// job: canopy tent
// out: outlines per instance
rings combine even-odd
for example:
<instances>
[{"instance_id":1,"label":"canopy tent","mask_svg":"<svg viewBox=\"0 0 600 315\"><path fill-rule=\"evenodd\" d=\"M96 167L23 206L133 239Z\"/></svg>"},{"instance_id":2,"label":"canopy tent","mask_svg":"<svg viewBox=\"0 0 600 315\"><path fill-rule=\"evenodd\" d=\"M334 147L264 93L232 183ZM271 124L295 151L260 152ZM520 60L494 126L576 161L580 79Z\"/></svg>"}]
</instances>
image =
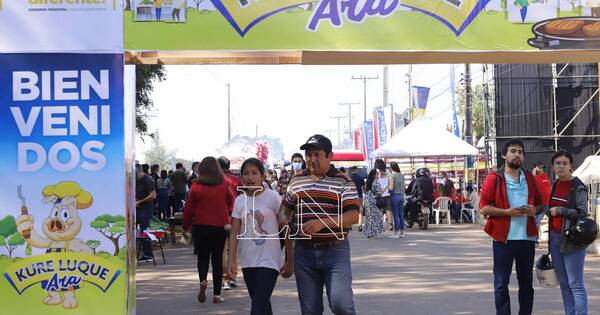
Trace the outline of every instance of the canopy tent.
<instances>
[{"instance_id":1,"label":"canopy tent","mask_svg":"<svg viewBox=\"0 0 600 315\"><path fill-rule=\"evenodd\" d=\"M600 156L588 156L580 166L573 172L573 176L577 176L580 179L586 184L596 183L600 182Z\"/></svg>"},{"instance_id":2,"label":"canopy tent","mask_svg":"<svg viewBox=\"0 0 600 315\"><path fill-rule=\"evenodd\" d=\"M401 130L384 145L379 148L373 154L374 157L391 158L416 157L437 156L465 156L478 154L477 148L464 141L448 131L441 125L426 117L419 117Z\"/></svg>"}]
</instances>

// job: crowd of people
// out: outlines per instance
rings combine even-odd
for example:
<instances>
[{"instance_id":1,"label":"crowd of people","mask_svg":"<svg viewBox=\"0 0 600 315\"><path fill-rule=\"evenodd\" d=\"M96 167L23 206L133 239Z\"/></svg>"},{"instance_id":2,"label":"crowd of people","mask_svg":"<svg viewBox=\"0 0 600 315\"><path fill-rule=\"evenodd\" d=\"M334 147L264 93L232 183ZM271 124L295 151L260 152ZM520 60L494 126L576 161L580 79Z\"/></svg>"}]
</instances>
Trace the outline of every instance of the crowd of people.
<instances>
[{"instance_id":1,"label":"crowd of people","mask_svg":"<svg viewBox=\"0 0 600 315\"><path fill-rule=\"evenodd\" d=\"M332 145L329 139L321 135L313 135L300 148L305 154L295 153L280 173L269 169L257 158L249 158L242 163L239 177L231 173L228 158L207 157L193 164L190 175L180 163L171 174L154 166L147 168L137 164L136 206L138 222L143 230L151 214L165 219L183 210L183 231L191 233L199 278L198 302L204 303L206 299L208 269L212 266L213 303L224 302L221 290L237 286L236 280L240 267L251 302L251 314L274 314L270 300L279 276L295 277L302 314L323 314L323 286L331 309L334 314L355 314L349 244L346 237L355 223L368 239L375 239L387 229L386 221L392 231L391 238L404 238L406 228L405 218L422 202L434 207L438 197L450 197L451 218L457 223L477 220L461 210L477 207L485 218L484 231L492 237L495 303L497 314L511 314L508 282L515 262L519 287L519 314L531 314L533 309L533 279L535 244L541 219L546 214L549 218L549 249L560 286L566 314L587 314L587 298L583 278L586 245L565 237L565 232L577 223L578 218L587 216L587 194L585 185L571 175L574 165L572 154L558 150L550 160L556 179L552 184L544 170L543 163L537 163L532 173L523 169L524 144L518 140L509 140L502 150L504 165L487 176L481 188L481 197L473 185L464 185L465 193L443 171L435 181L426 169L420 169L407 185L399 165L378 159L365 180L357 173L357 168L337 169L331 164ZM152 254L148 244L143 244L143 260Z\"/></svg>"}]
</instances>

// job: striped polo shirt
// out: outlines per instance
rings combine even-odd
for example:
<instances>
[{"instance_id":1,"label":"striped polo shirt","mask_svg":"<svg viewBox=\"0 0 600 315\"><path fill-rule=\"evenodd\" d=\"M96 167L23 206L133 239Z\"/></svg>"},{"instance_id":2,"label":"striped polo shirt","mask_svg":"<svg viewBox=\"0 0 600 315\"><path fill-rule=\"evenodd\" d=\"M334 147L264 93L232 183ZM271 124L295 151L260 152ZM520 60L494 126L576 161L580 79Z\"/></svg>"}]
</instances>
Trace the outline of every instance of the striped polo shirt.
<instances>
[{"instance_id":1,"label":"striped polo shirt","mask_svg":"<svg viewBox=\"0 0 600 315\"><path fill-rule=\"evenodd\" d=\"M332 165L326 174L317 180L310 177L306 171L301 175L297 175L293 177L288 186L287 192L282 200L282 204L286 207L294 211L294 216L290 224L292 228L291 235L296 235L292 238L306 238L299 229L299 225L303 224L309 220L321 218L330 218L337 221L339 215L352 210L358 211L360 206L355 184L347 175L339 171ZM347 237L348 229L343 229L341 227L326 228L313 235L312 238L319 241L341 239Z\"/></svg>"}]
</instances>

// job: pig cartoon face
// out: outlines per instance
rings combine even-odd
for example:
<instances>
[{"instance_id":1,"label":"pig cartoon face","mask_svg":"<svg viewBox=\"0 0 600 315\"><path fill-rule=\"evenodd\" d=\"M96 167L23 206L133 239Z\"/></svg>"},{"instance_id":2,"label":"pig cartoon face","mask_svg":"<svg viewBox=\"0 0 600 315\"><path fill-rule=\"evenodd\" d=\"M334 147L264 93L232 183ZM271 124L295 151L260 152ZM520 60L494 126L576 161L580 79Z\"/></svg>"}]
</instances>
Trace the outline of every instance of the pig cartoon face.
<instances>
[{"instance_id":1,"label":"pig cartoon face","mask_svg":"<svg viewBox=\"0 0 600 315\"><path fill-rule=\"evenodd\" d=\"M82 226L82 222L78 215L78 210L76 206L76 200L72 197L68 196L62 199L60 199L55 196L49 196L43 199L45 203L54 203L49 215L45 220L42 227L44 234L50 239L56 241L66 241L75 238L79 233Z\"/></svg>"}]
</instances>

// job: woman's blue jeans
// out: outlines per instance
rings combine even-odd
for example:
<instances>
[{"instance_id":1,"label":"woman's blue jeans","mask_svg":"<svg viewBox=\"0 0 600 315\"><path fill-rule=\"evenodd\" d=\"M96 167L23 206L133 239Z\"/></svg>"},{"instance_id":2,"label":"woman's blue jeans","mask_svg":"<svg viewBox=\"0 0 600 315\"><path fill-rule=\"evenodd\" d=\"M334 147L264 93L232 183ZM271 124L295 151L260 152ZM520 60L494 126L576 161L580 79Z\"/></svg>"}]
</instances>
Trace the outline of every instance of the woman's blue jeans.
<instances>
[{"instance_id":1,"label":"woman's blue jeans","mask_svg":"<svg viewBox=\"0 0 600 315\"><path fill-rule=\"evenodd\" d=\"M401 194L391 193L391 203L392 213L394 225L394 230L396 231L405 229L404 214L404 196Z\"/></svg>"},{"instance_id":2,"label":"woman's blue jeans","mask_svg":"<svg viewBox=\"0 0 600 315\"><path fill-rule=\"evenodd\" d=\"M563 300L564 309L566 315L588 315L587 304L587 296L583 276L586 248L567 253L560 253L560 244L563 236L555 232L550 232L550 252L556 274L559 281Z\"/></svg>"}]
</instances>

